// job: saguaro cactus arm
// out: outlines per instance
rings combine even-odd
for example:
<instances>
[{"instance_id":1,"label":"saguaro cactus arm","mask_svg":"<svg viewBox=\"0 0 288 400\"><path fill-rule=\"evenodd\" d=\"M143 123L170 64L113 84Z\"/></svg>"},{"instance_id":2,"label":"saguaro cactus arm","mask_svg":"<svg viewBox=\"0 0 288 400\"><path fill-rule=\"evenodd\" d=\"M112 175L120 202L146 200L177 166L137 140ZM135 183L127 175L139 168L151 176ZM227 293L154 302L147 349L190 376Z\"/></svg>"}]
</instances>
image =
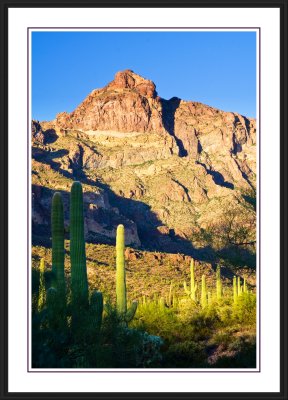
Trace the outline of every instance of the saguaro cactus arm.
<instances>
[{"instance_id":1,"label":"saguaro cactus arm","mask_svg":"<svg viewBox=\"0 0 288 400\"><path fill-rule=\"evenodd\" d=\"M190 296L191 294L190 290L188 289L186 281L184 281L183 284L184 290L187 295Z\"/></svg>"},{"instance_id":2,"label":"saguaro cactus arm","mask_svg":"<svg viewBox=\"0 0 288 400\"><path fill-rule=\"evenodd\" d=\"M125 320L127 323L131 321L133 319L137 309L138 304L137 301L133 301L131 305L128 309L125 315Z\"/></svg>"}]
</instances>

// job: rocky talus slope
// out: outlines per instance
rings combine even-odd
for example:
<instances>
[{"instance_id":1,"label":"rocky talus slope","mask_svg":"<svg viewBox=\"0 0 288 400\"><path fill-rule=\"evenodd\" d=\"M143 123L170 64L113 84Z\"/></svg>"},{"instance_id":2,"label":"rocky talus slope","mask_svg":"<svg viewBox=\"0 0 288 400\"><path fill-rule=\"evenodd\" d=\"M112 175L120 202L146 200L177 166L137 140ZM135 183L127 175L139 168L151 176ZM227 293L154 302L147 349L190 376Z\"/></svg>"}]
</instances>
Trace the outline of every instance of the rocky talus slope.
<instances>
[{"instance_id":1,"label":"rocky talus slope","mask_svg":"<svg viewBox=\"0 0 288 400\"><path fill-rule=\"evenodd\" d=\"M93 90L81 104L71 113L62 112L52 121L32 121L32 195L33 207L32 218L33 240L35 244L47 244L50 239L50 204L53 193L57 190L63 193L67 224L69 211L69 193L72 181L77 179L83 183L84 190L86 239L92 243L114 243L117 224L124 223L127 234L127 245L138 248L185 254L208 260L221 258L253 265L255 249L256 203L256 121L234 112L225 112L194 101L186 101L176 98L165 100L158 96L154 83L129 70L116 73L115 79L102 89Z\"/></svg>"}]
</instances>

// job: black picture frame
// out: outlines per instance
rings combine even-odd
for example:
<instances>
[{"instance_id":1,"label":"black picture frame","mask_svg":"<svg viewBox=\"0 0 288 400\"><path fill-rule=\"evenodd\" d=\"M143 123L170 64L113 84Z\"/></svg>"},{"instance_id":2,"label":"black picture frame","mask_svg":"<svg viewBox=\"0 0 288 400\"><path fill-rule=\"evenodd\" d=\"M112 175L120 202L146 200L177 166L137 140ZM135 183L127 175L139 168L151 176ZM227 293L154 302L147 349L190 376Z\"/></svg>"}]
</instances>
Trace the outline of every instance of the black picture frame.
<instances>
[{"instance_id":1,"label":"black picture frame","mask_svg":"<svg viewBox=\"0 0 288 400\"><path fill-rule=\"evenodd\" d=\"M287 160L288 149L287 136L288 129L287 124L287 72L288 68L287 59L288 38L287 31L288 20L287 16L288 10L288 0L180 0L180 2L165 0L147 1L137 0L109 1L101 0L69 1L62 0L58 2L33 0L27 1L3 0L1 4L1 15L0 19L1 39L0 45L1 49L1 103L0 136L1 144L0 148L1 198L0 220L1 238L0 296L1 302L1 336L0 361L1 365L0 388L0 399L37 398L55 399L68 398L123 399L127 398L140 399L150 399L154 398L165 399L173 398L202 399L226 398L231 399L283 399L288 399L287 382L288 373L287 366L287 318L288 314L287 301L287 289L288 285L287 272L288 263L287 252L288 237L287 232L288 223L287 212L288 199L287 194L288 171ZM46 7L51 8L83 8L92 7L123 8L130 7L137 8L141 7L162 8L233 8L237 7L244 8L279 8L280 12L280 112L281 145L280 150L280 207L281 211L280 222L280 241L281 273L280 284L281 288L280 299L280 340L281 344L280 359L280 393L220 392L213 393L203 392L168 393L164 392L154 393L150 392L118 393L80 393L56 393L50 392L36 393L13 393L8 391L8 271L9 267L8 250L8 211L9 205L8 190L9 186L8 177L8 98L9 94L8 85L8 16L9 8L27 8L31 7L36 8Z\"/></svg>"}]
</instances>

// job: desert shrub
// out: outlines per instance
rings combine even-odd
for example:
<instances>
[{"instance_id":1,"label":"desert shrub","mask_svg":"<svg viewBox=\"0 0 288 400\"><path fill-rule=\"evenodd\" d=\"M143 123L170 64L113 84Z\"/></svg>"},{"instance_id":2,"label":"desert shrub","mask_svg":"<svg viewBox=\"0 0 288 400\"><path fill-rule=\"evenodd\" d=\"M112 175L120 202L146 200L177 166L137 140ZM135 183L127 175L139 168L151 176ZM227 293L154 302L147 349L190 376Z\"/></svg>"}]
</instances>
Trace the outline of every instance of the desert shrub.
<instances>
[{"instance_id":1,"label":"desert shrub","mask_svg":"<svg viewBox=\"0 0 288 400\"><path fill-rule=\"evenodd\" d=\"M206 366L206 360L207 356L205 350L205 345L201 342L196 342L191 340L187 341L171 344L167 350L164 355L163 363L166 368L200 368Z\"/></svg>"},{"instance_id":2,"label":"desert shrub","mask_svg":"<svg viewBox=\"0 0 288 400\"><path fill-rule=\"evenodd\" d=\"M67 329L62 328L60 331L49 326L49 322L47 308L39 312L35 311L32 317L32 368L59 368L70 367L70 361L68 355L69 347L71 344L69 332Z\"/></svg>"},{"instance_id":3,"label":"desert shrub","mask_svg":"<svg viewBox=\"0 0 288 400\"><path fill-rule=\"evenodd\" d=\"M82 315L82 324L78 326L76 330L69 323L56 330L55 325L51 328L49 322L49 315L46 308L40 312L35 312L33 319L33 342L32 355L34 368L139 368L158 367L162 361L161 347L163 343L161 338L136 329L130 328L120 319L115 307L107 304L100 332L96 332L89 310Z\"/></svg>"},{"instance_id":4,"label":"desert shrub","mask_svg":"<svg viewBox=\"0 0 288 400\"><path fill-rule=\"evenodd\" d=\"M165 342L159 336L151 335L150 336L147 332L143 332L142 335L140 345L138 348L138 356L137 367L141 368L156 367L161 366L162 358L161 348Z\"/></svg>"},{"instance_id":5,"label":"desert shrub","mask_svg":"<svg viewBox=\"0 0 288 400\"><path fill-rule=\"evenodd\" d=\"M172 342L178 338L181 331L182 324L178 320L176 312L171 308L166 307L165 304L161 304L156 300L152 300L154 301L149 301L145 304L139 304L136 314L133 321L131 322L131 326L144 332L148 332L153 335L159 336L164 339L165 343L168 342Z\"/></svg>"},{"instance_id":6,"label":"desert shrub","mask_svg":"<svg viewBox=\"0 0 288 400\"><path fill-rule=\"evenodd\" d=\"M182 336L186 341L189 336L193 338L193 340L204 340L210 337L212 332L216 329L219 323L219 317L217 313L217 308L210 306L208 306L203 309L199 308L195 310L189 317L186 323L183 327ZM180 308L179 314L180 316L182 312ZM190 326L189 330L188 331L187 326Z\"/></svg>"},{"instance_id":7,"label":"desert shrub","mask_svg":"<svg viewBox=\"0 0 288 400\"><path fill-rule=\"evenodd\" d=\"M247 326L248 331L255 326L256 298L254 294L240 295L235 304L231 298L213 302L203 309L194 302L190 300L179 302L178 306L169 308L162 302L156 299L139 305L136 315L129 327L119 319L116 308L108 302L105 308L101 330L99 334L95 333L94 328L90 323L90 315L83 316L83 324L76 334L70 330L71 310L67 309L67 324L62 330L49 327L49 316L46 308L33 314L33 348L33 367L38 368L154 368L162 367L167 368L204 368L209 367L228 368L253 367L255 363L256 351L255 336L245 334L243 327ZM209 348L222 348L214 363L210 365L207 361Z\"/></svg>"},{"instance_id":8,"label":"desert shrub","mask_svg":"<svg viewBox=\"0 0 288 400\"><path fill-rule=\"evenodd\" d=\"M246 336L245 335L240 337L233 337L227 347L227 354L219 357L217 361L211 367L218 368L256 368L256 338L254 335Z\"/></svg>"},{"instance_id":9,"label":"desert shrub","mask_svg":"<svg viewBox=\"0 0 288 400\"><path fill-rule=\"evenodd\" d=\"M226 303L222 303L222 306L217 308L217 313L222 326L229 326L231 323L232 318L233 310L231 302L227 303L226 301Z\"/></svg>"},{"instance_id":10,"label":"desert shrub","mask_svg":"<svg viewBox=\"0 0 288 400\"><path fill-rule=\"evenodd\" d=\"M233 310L232 315L234 323L238 323L247 325L254 326L256 322L256 295L251 293L243 294L243 295L238 297L237 301L233 306Z\"/></svg>"},{"instance_id":11,"label":"desert shrub","mask_svg":"<svg viewBox=\"0 0 288 400\"><path fill-rule=\"evenodd\" d=\"M228 349L229 346L233 340L233 337L230 332L223 331L219 331L214 335L213 336L212 343L215 345L221 345L223 349Z\"/></svg>"},{"instance_id":12,"label":"desert shrub","mask_svg":"<svg viewBox=\"0 0 288 400\"><path fill-rule=\"evenodd\" d=\"M160 350L163 343L162 339L156 336L150 335L146 332L131 328L121 321L115 307L108 303L105 308L105 312L103 320L98 344L91 343L87 357L91 368L142 368L158 366L162 358Z\"/></svg>"},{"instance_id":13,"label":"desert shrub","mask_svg":"<svg viewBox=\"0 0 288 400\"><path fill-rule=\"evenodd\" d=\"M179 321L183 323L184 324L188 324L192 322L194 316L200 313L201 309L200 305L189 298L184 298L186 299L181 299L178 304L177 313Z\"/></svg>"}]
</instances>

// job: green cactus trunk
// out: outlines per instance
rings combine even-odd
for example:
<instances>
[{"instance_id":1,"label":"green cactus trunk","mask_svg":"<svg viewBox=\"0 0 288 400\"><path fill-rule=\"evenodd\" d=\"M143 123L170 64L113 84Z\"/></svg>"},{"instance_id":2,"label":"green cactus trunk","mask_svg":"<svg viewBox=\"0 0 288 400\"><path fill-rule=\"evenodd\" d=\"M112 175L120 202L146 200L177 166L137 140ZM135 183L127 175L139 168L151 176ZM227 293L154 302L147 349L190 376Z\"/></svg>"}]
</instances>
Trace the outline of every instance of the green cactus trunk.
<instances>
[{"instance_id":1,"label":"green cactus trunk","mask_svg":"<svg viewBox=\"0 0 288 400\"><path fill-rule=\"evenodd\" d=\"M65 285L64 262L65 253L64 246L64 215L62 197L60 193L56 192L53 196L52 201L51 223L52 239L52 270L54 278L55 287L57 288L57 294L62 297L64 303L65 295Z\"/></svg>"},{"instance_id":2,"label":"green cactus trunk","mask_svg":"<svg viewBox=\"0 0 288 400\"><path fill-rule=\"evenodd\" d=\"M82 308L86 309L88 305L88 284L86 262L84 230L83 196L83 195L81 182L74 182L72 185L70 197L70 247L71 269L71 278L72 300L72 306L75 312L76 310L81 311Z\"/></svg>"},{"instance_id":3,"label":"green cactus trunk","mask_svg":"<svg viewBox=\"0 0 288 400\"><path fill-rule=\"evenodd\" d=\"M211 305L212 303L212 295L210 291L207 293L207 301L208 305Z\"/></svg>"},{"instance_id":4,"label":"green cactus trunk","mask_svg":"<svg viewBox=\"0 0 288 400\"><path fill-rule=\"evenodd\" d=\"M196 294L197 286L195 283L195 278L194 267L195 263L193 258L191 259L190 268L190 290L189 290L185 281L184 282L184 290L189 297L194 301L196 301Z\"/></svg>"},{"instance_id":5,"label":"green cactus trunk","mask_svg":"<svg viewBox=\"0 0 288 400\"><path fill-rule=\"evenodd\" d=\"M127 310L126 285L125 266L125 257L124 253L125 249L125 230L123 225L119 225L117 228L116 239L116 291L117 309L120 314L125 314Z\"/></svg>"},{"instance_id":6,"label":"green cactus trunk","mask_svg":"<svg viewBox=\"0 0 288 400\"><path fill-rule=\"evenodd\" d=\"M90 299L90 306L91 322L93 329L96 334L99 334L101 328L103 312L103 297L102 293L97 291L93 291L93 292Z\"/></svg>"},{"instance_id":7,"label":"green cactus trunk","mask_svg":"<svg viewBox=\"0 0 288 400\"><path fill-rule=\"evenodd\" d=\"M221 273L220 266L218 266L216 272L216 292L217 300L220 300L222 297L222 290Z\"/></svg>"},{"instance_id":8,"label":"green cactus trunk","mask_svg":"<svg viewBox=\"0 0 288 400\"><path fill-rule=\"evenodd\" d=\"M247 293L247 285L246 280L244 277L243 288L243 292L246 293Z\"/></svg>"},{"instance_id":9,"label":"green cactus trunk","mask_svg":"<svg viewBox=\"0 0 288 400\"><path fill-rule=\"evenodd\" d=\"M195 277L195 273L194 271L195 263L193 258L191 258L190 269L190 275L191 293L191 299L194 301L196 301L196 294Z\"/></svg>"},{"instance_id":10,"label":"green cactus trunk","mask_svg":"<svg viewBox=\"0 0 288 400\"><path fill-rule=\"evenodd\" d=\"M206 282L206 278L204 274L202 276L201 294L201 304L202 308L205 308L207 305L207 295Z\"/></svg>"},{"instance_id":11,"label":"green cactus trunk","mask_svg":"<svg viewBox=\"0 0 288 400\"><path fill-rule=\"evenodd\" d=\"M237 287L237 279L235 275L233 278L233 299L235 304L237 301L238 294Z\"/></svg>"},{"instance_id":12,"label":"green cactus trunk","mask_svg":"<svg viewBox=\"0 0 288 400\"><path fill-rule=\"evenodd\" d=\"M43 258L40 260L39 273L40 271L39 286L39 291L37 308L38 312L42 311L46 301L46 297L45 280L44 274L45 270L45 262Z\"/></svg>"},{"instance_id":13,"label":"green cactus trunk","mask_svg":"<svg viewBox=\"0 0 288 400\"><path fill-rule=\"evenodd\" d=\"M169 308L170 307L172 306L173 290L173 282L171 282L169 290L168 301L167 303Z\"/></svg>"},{"instance_id":14,"label":"green cactus trunk","mask_svg":"<svg viewBox=\"0 0 288 400\"><path fill-rule=\"evenodd\" d=\"M58 299L59 297L57 292L57 288L51 287L47 290L47 297L46 301L47 309L47 317L50 329L55 330L55 331L59 329L59 323L61 324L62 321L60 315L59 317L58 309L59 303Z\"/></svg>"},{"instance_id":15,"label":"green cactus trunk","mask_svg":"<svg viewBox=\"0 0 288 400\"><path fill-rule=\"evenodd\" d=\"M125 268L125 230L123 225L118 225L117 229L116 238L116 302L117 310L122 321L126 324L132 320L136 312L137 308L137 302L132 302L131 306L127 309L126 279Z\"/></svg>"},{"instance_id":16,"label":"green cactus trunk","mask_svg":"<svg viewBox=\"0 0 288 400\"><path fill-rule=\"evenodd\" d=\"M242 295L241 294L241 279L238 275L237 280L237 288L238 296Z\"/></svg>"}]
</instances>

